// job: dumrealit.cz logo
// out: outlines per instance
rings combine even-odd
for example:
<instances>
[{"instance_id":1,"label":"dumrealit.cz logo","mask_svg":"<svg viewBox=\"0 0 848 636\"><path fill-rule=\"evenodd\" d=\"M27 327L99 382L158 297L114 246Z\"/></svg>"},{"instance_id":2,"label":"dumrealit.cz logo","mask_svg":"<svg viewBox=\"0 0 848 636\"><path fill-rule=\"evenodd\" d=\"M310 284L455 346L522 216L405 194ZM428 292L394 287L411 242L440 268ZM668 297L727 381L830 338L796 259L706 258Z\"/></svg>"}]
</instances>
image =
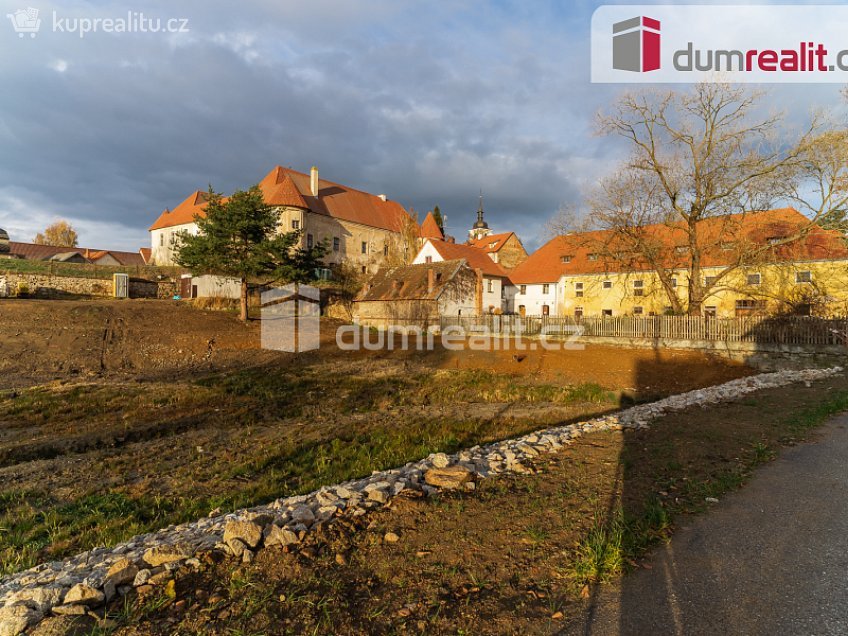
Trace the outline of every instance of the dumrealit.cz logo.
<instances>
[{"instance_id":1,"label":"dumrealit.cz logo","mask_svg":"<svg viewBox=\"0 0 848 636\"><path fill-rule=\"evenodd\" d=\"M591 76L593 82L651 83L676 82L839 83L848 83L848 34L843 27L848 21L848 5L603 5L593 13L591 25Z\"/></svg>"},{"instance_id":2,"label":"dumrealit.cz logo","mask_svg":"<svg viewBox=\"0 0 848 636\"><path fill-rule=\"evenodd\" d=\"M645 16L639 16L613 24L612 29L613 35L612 39L613 55L612 65L614 69L636 72L647 72L659 69L661 64L660 57L661 38L659 21Z\"/></svg>"}]
</instances>

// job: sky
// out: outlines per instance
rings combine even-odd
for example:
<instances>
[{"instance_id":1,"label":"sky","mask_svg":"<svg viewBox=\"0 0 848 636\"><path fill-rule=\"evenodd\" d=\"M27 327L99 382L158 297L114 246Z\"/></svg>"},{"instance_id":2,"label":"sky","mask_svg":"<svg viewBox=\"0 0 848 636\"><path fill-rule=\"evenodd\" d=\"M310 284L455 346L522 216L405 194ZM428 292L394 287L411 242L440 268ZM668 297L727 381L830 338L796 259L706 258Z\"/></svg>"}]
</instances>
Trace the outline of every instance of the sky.
<instances>
[{"instance_id":1,"label":"sky","mask_svg":"<svg viewBox=\"0 0 848 636\"><path fill-rule=\"evenodd\" d=\"M546 241L545 223L564 205L580 205L587 190L628 154L624 142L595 134L594 117L628 86L590 83L589 37L591 13L602 3L561 0L455 0L444 2L397 0L243 0L239 2L66 2L51 4L37 0L0 0L0 224L14 240L26 242L56 218L68 219L78 229L82 247L135 250L150 244L147 229L165 208L173 208L193 191L210 186L225 193L255 184L277 164L306 172L315 164L323 178L394 199L422 215L437 203L448 219L448 232L462 238L475 219L479 193L483 191L487 222L496 231L516 231L531 251ZM186 20L187 33L69 33L74 18L125 18L130 10L161 21ZM837 84L774 86L769 102L800 122L812 107L841 104ZM39 9L43 25L36 38L17 36L7 15L28 6ZM54 13L67 32L53 31Z\"/></svg>"}]
</instances>

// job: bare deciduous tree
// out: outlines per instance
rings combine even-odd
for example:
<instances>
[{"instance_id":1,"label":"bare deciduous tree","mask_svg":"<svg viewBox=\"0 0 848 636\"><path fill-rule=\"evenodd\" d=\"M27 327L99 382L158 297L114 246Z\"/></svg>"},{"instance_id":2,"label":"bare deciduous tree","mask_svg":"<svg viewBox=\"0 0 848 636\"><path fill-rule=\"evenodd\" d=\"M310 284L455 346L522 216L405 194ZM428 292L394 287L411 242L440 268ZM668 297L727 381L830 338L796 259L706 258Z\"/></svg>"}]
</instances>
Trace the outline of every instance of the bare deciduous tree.
<instances>
[{"instance_id":1,"label":"bare deciduous tree","mask_svg":"<svg viewBox=\"0 0 848 636\"><path fill-rule=\"evenodd\" d=\"M784 128L781 115L761 113L762 93L727 84L703 83L688 91L626 93L609 114L599 116L600 133L622 136L632 148L629 159L602 182L590 200L590 221L594 228L605 230L603 244L595 248L611 265L623 270L637 266L655 271L674 311L700 315L705 298L722 286L727 275L739 268L774 258L776 246L794 243L835 210L844 209L846 200L845 175L848 143L843 132L828 128L817 116L804 131L791 135ZM770 208L777 201L793 202L808 218L773 240L756 242L745 230L745 217ZM705 280L706 255L722 253L718 273ZM684 272L688 280L688 296L681 300L672 279Z\"/></svg>"}]
</instances>

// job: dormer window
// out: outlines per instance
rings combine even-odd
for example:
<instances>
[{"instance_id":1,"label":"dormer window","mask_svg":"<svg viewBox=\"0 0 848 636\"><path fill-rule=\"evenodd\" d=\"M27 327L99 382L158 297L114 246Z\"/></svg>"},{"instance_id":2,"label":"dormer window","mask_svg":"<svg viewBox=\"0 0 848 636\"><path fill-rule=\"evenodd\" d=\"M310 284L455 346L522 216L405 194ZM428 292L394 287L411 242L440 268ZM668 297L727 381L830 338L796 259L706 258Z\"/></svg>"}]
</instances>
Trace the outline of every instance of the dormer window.
<instances>
[{"instance_id":1,"label":"dormer window","mask_svg":"<svg viewBox=\"0 0 848 636\"><path fill-rule=\"evenodd\" d=\"M596 253L589 253L587 257L589 261L597 261L599 255Z\"/></svg>"},{"instance_id":2,"label":"dormer window","mask_svg":"<svg viewBox=\"0 0 848 636\"><path fill-rule=\"evenodd\" d=\"M565 264L570 263L572 259L572 255L564 255L562 256L561 257L561 262Z\"/></svg>"}]
</instances>

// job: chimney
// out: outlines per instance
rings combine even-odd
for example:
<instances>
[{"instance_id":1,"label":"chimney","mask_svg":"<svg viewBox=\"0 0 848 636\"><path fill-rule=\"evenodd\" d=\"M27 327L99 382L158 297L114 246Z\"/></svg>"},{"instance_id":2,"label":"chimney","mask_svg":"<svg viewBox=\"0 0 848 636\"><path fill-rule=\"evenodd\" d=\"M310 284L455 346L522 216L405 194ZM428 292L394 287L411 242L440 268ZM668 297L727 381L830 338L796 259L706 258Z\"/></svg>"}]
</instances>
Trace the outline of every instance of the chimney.
<instances>
[{"instance_id":1,"label":"chimney","mask_svg":"<svg viewBox=\"0 0 848 636\"><path fill-rule=\"evenodd\" d=\"M312 195L318 197L318 169L315 165L311 169L311 178L310 182L311 190Z\"/></svg>"},{"instance_id":2,"label":"chimney","mask_svg":"<svg viewBox=\"0 0 848 636\"><path fill-rule=\"evenodd\" d=\"M382 201L386 202L387 200L387 195L385 194L380 194L376 196L382 200Z\"/></svg>"},{"instance_id":3,"label":"chimney","mask_svg":"<svg viewBox=\"0 0 848 636\"><path fill-rule=\"evenodd\" d=\"M427 293L430 294L432 293L435 287L435 274L433 268L428 268L427 273Z\"/></svg>"}]
</instances>

